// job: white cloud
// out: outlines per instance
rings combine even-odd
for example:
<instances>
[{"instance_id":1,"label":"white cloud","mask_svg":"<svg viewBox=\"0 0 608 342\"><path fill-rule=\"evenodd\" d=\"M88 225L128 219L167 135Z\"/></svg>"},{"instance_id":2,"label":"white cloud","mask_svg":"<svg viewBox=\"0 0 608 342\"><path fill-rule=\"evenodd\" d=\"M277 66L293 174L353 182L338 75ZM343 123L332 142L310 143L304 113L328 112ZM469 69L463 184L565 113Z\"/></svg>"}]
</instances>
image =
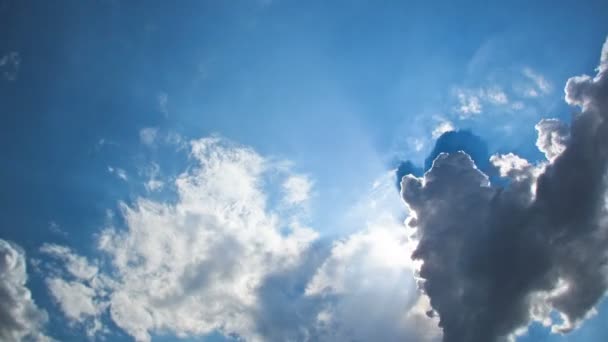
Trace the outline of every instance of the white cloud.
<instances>
[{"instance_id":1,"label":"white cloud","mask_svg":"<svg viewBox=\"0 0 608 342\"><path fill-rule=\"evenodd\" d=\"M427 299L418 293L414 274L419 265L413 262L410 256L417 243L409 237L408 232L399 218L403 213L402 209L394 211L394 204L399 202L398 194L394 187L394 178L392 173L381 178L377 181L373 190L356 209L365 218L365 229L349 236L345 239L334 243L329 256L317 271L306 287L306 295L315 298L327 298L317 316L317 326L322 340L331 341L347 340L382 341L412 340L419 341L440 341L441 333L437 326L437 320L427 317L426 312L431 309Z\"/></svg>"},{"instance_id":2,"label":"white cloud","mask_svg":"<svg viewBox=\"0 0 608 342\"><path fill-rule=\"evenodd\" d=\"M123 180L127 182L128 178L126 171L123 169L110 166L108 166L107 169L109 173L117 176L118 178Z\"/></svg>"},{"instance_id":3,"label":"white cloud","mask_svg":"<svg viewBox=\"0 0 608 342\"><path fill-rule=\"evenodd\" d=\"M19 247L4 240L0 239L0 340L5 341L51 341L51 339L42 333L42 329L48 320L47 313L38 307L32 298L30 290L26 287L27 277L25 256L23 251Z\"/></svg>"},{"instance_id":4,"label":"white cloud","mask_svg":"<svg viewBox=\"0 0 608 342\"><path fill-rule=\"evenodd\" d=\"M484 104L490 104L496 106L501 106L508 105L510 101L507 95L499 86L495 85L490 87L473 89L467 88L457 88L455 92L459 103L456 108L456 111L460 114L461 120L483 112Z\"/></svg>"},{"instance_id":5,"label":"white cloud","mask_svg":"<svg viewBox=\"0 0 608 342\"><path fill-rule=\"evenodd\" d=\"M285 202L296 208L306 207L312 185L309 177L291 173L289 164L267 159L248 148L236 145L219 138L206 138L190 142L190 154L193 164L175 180L177 201L165 203L140 196L131 204L120 203L124 228L108 226L98 235L98 250L109 263L107 272L102 272L97 264L75 254L68 248L47 244L41 250L64 263L65 274L54 270L46 279L50 292L72 324L83 325L91 336L105 330L101 317L107 314L117 326L138 341L149 341L154 333L168 333L180 337L205 335L214 331L236 335L248 341L277 340L308 340L331 341L349 339L439 341L441 335L436 318L427 318L428 299L418 293L414 274L419 264L411 262L410 254L416 245L401 221L405 213L394 185L394 175L391 171L375 182L372 189L347 213L358 225L359 231L333 244L328 256L316 262L312 245L318 234L305 226L292 210L283 211ZM273 285L271 279L288 274L296 278L304 289L292 294L289 280ZM277 201L268 201L267 196L283 196ZM289 293L290 304L283 301L283 293Z\"/></svg>"},{"instance_id":6,"label":"white cloud","mask_svg":"<svg viewBox=\"0 0 608 342\"><path fill-rule=\"evenodd\" d=\"M463 90L458 90L457 95L459 101L459 105L456 110L461 114L461 118L467 118L473 115L481 113L483 107L479 96L466 92Z\"/></svg>"},{"instance_id":7,"label":"white cloud","mask_svg":"<svg viewBox=\"0 0 608 342\"><path fill-rule=\"evenodd\" d=\"M453 125L450 121L443 121L433 129L432 134L432 139L436 139L446 132L454 131L455 129Z\"/></svg>"},{"instance_id":8,"label":"white cloud","mask_svg":"<svg viewBox=\"0 0 608 342\"><path fill-rule=\"evenodd\" d=\"M152 163L149 167L144 170L144 173L147 174L148 178L144 185L147 191L151 192L159 190L164 186L164 182L159 178L160 172L160 166L156 163Z\"/></svg>"},{"instance_id":9,"label":"white cloud","mask_svg":"<svg viewBox=\"0 0 608 342\"><path fill-rule=\"evenodd\" d=\"M301 203L308 200L310 196L310 192L312 187L312 183L308 177L300 175L294 175L287 178L283 184L283 189L285 193L285 200L287 204L292 205Z\"/></svg>"},{"instance_id":10,"label":"white cloud","mask_svg":"<svg viewBox=\"0 0 608 342\"><path fill-rule=\"evenodd\" d=\"M139 133L140 140L142 144L150 146L154 145L155 142L157 138L158 132L158 128L154 127L148 127L141 129Z\"/></svg>"},{"instance_id":11,"label":"white cloud","mask_svg":"<svg viewBox=\"0 0 608 342\"><path fill-rule=\"evenodd\" d=\"M87 259L74 253L67 247L54 244L45 244L40 248L41 252L62 261L64 266L69 273L74 277L81 280L91 280L98 272L98 267L89 263Z\"/></svg>"},{"instance_id":12,"label":"white cloud","mask_svg":"<svg viewBox=\"0 0 608 342\"><path fill-rule=\"evenodd\" d=\"M493 87L495 88L490 88L485 91L485 98L490 102L497 105L504 105L509 103L508 98L505 92L500 89L501 88Z\"/></svg>"},{"instance_id":13,"label":"white cloud","mask_svg":"<svg viewBox=\"0 0 608 342\"><path fill-rule=\"evenodd\" d=\"M133 205L121 204L122 215L126 224L125 229L110 227L103 230L99 238L99 248L112 263L112 272L107 275L97 275L87 287L94 290L94 295L85 287L68 282L51 281L50 285L63 290L71 286L77 288L81 295L77 303L71 303L69 312L74 316L96 312L89 298L107 298L107 302L98 302L101 307L110 307L110 315L115 324L139 341L149 341L153 332L171 332L179 336L208 334L216 329L226 334L236 334L253 341L262 339L256 332L254 313L258 305L257 290L268 275L294 267L299 261L302 253L317 236L315 232L269 208L262 179L267 172L274 172L272 163L248 148L237 146L217 138L207 138L191 142L191 156L196 165L180 175L175 182L178 199L174 204L153 201L146 198L138 198Z\"/></svg>"},{"instance_id":14,"label":"white cloud","mask_svg":"<svg viewBox=\"0 0 608 342\"><path fill-rule=\"evenodd\" d=\"M523 102L519 101L517 101L512 103L511 108L514 110L520 110L524 109L525 106Z\"/></svg>"},{"instance_id":15,"label":"white cloud","mask_svg":"<svg viewBox=\"0 0 608 342\"><path fill-rule=\"evenodd\" d=\"M158 105L158 109L166 118L169 114L168 107L169 98L168 94L164 92L160 92L157 96Z\"/></svg>"},{"instance_id":16,"label":"white cloud","mask_svg":"<svg viewBox=\"0 0 608 342\"><path fill-rule=\"evenodd\" d=\"M47 281L47 285L53 297L60 305L62 310L68 318L78 321L84 320L86 316L95 316L98 312L98 308L94 301L95 294L95 290L81 283L75 281L69 282L59 278L49 278Z\"/></svg>"},{"instance_id":17,"label":"white cloud","mask_svg":"<svg viewBox=\"0 0 608 342\"><path fill-rule=\"evenodd\" d=\"M552 162L560 155L561 155L566 148L567 142L569 139L569 135L568 126L557 119L544 119L534 126L539 136L537 137L536 145L540 151L544 153L547 159Z\"/></svg>"},{"instance_id":18,"label":"white cloud","mask_svg":"<svg viewBox=\"0 0 608 342\"><path fill-rule=\"evenodd\" d=\"M84 257L77 254L67 247L54 244L44 244L39 250L53 259L46 261L48 265L53 260L61 261L61 268L52 267L47 270L46 284L52 297L66 317L72 325L78 324L86 329L86 334L91 337L98 333L107 331L106 327L102 324L100 316L108 304L101 298L105 293L105 276L99 274L99 268Z\"/></svg>"},{"instance_id":19,"label":"white cloud","mask_svg":"<svg viewBox=\"0 0 608 342\"><path fill-rule=\"evenodd\" d=\"M551 92L552 86L548 80L546 80L544 76L530 68L528 66L522 70L523 75L529 79L534 83L535 88L530 88L526 91L525 95L531 97L536 97L541 94L547 94Z\"/></svg>"}]
</instances>

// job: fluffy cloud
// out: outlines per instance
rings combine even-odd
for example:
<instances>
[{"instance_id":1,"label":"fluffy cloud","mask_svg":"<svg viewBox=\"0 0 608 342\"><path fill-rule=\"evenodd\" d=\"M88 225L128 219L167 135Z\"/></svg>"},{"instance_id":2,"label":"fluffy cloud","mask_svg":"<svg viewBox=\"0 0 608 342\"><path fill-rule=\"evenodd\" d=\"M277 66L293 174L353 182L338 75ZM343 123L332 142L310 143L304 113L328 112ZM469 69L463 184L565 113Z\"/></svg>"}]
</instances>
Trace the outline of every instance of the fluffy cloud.
<instances>
[{"instance_id":1,"label":"fluffy cloud","mask_svg":"<svg viewBox=\"0 0 608 342\"><path fill-rule=\"evenodd\" d=\"M100 316L108 305L103 298L105 291L104 276L99 274L98 266L89 262L86 258L78 255L67 247L53 244L44 244L39 250L51 258L47 262L47 274L46 283L52 298L59 306L71 325L83 327L87 335L91 337L96 334L108 330L103 326Z\"/></svg>"},{"instance_id":2,"label":"fluffy cloud","mask_svg":"<svg viewBox=\"0 0 608 342\"><path fill-rule=\"evenodd\" d=\"M4 240L0 239L0 340L5 341L48 341L52 340L41 332L43 325L47 322L48 318L45 311L37 307L32 298L30 290L26 286L27 277L26 268L26 263L23 251L18 247Z\"/></svg>"},{"instance_id":3,"label":"fluffy cloud","mask_svg":"<svg viewBox=\"0 0 608 342\"><path fill-rule=\"evenodd\" d=\"M507 95L500 87L494 86L493 87L474 89L460 88L456 89L456 94L459 104L456 108L456 110L460 115L462 120L481 113L485 104L489 104L497 106L500 105L500 106L509 104L509 100Z\"/></svg>"},{"instance_id":4,"label":"fluffy cloud","mask_svg":"<svg viewBox=\"0 0 608 342\"><path fill-rule=\"evenodd\" d=\"M70 323L75 326L83 326L90 336L106 331L103 322L105 316L138 341L149 341L155 332L170 333L180 337L203 335L215 331L250 341L272 340L323 341L348 340L382 340L437 341L442 337L435 318L428 318L429 298L418 293L414 273L419 264L411 261L410 255L415 246L402 222L405 213L394 185L394 173L390 172L375 182L372 189L348 213L359 225L357 232L333 243L317 239L317 233L305 227L292 207L305 205L313 183L306 177L290 173L283 163L275 163L244 147L236 146L217 137L192 141L190 151L195 164L175 180L177 200L168 204L140 197L131 205L120 204L125 228L107 227L99 234L98 245L102 258L92 262L65 247L47 244L40 250L61 265L48 260L47 284L51 294ZM281 196L278 201L269 201L268 196Z\"/></svg>"},{"instance_id":5,"label":"fluffy cloud","mask_svg":"<svg viewBox=\"0 0 608 342\"><path fill-rule=\"evenodd\" d=\"M419 296L413 270L420 265L410 259L410 255L415 245L402 224L403 211L398 194L394 187L394 173L390 172L378 179L370 190L345 214L354 218L353 222L360 225L356 232L332 243L322 243L309 250L303 264L291 272L277 276L265 284L261 292L263 304L258 314L258 327L267 341L439 341L442 336L435 319L426 316L430 308L427 296Z\"/></svg>"},{"instance_id":6,"label":"fluffy cloud","mask_svg":"<svg viewBox=\"0 0 608 342\"><path fill-rule=\"evenodd\" d=\"M393 217L385 217L374 223L370 223L367 229L334 244L330 254L318 270L306 288L306 296L322 298L314 323L317 339L327 341L344 341L348 340L369 341L439 341L441 334L437 327L437 322L425 314L430 308L426 297L419 296L413 274L415 265L411 261L412 242L408 237L402 224Z\"/></svg>"},{"instance_id":7,"label":"fluffy cloud","mask_svg":"<svg viewBox=\"0 0 608 342\"><path fill-rule=\"evenodd\" d=\"M556 119L542 119L535 127L538 134L536 145L540 151L544 153L547 159L552 162L565 150L569 136L569 131L567 125Z\"/></svg>"},{"instance_id":8,"label":"fluffy cloud","mask_svg":"<svg viewBox=\"0 0 608 342\"><path fill-rule=\"evenodd\" d=\"M95 290L79 282L74 281L70 282L64 280L60 278L51 278L47 280L47 284L52 295L57 302L60 303L62 309L68 318L79 322L84 320L88 316L94 316L98 313L98 309L94 302Z\"/></svg>"},{"instance_id":9,"label":"fluffy cloud","mask_svg":"<svg viewBox=\"0 0 608 342\"><path fill-rule=\"evenodd\" d=\"M306 288L306 295L324 299L316 316L315 325L319 339L327 341L440 341L441 333L437 327L437 321L428 317L426 313L430 308L427 297L419 295L413 273L421 264L412 261L410 256L416 245L415 241L411 239L400 218L404 211L399 207L399 198L392 185L392 173L381 178L376 182L372 192L364 198L357 208L365 222L365 228L333 244L330 254L318 269Z\"/></svg>"},{"instance_id":10,"label":"fluffy cloud","mask_svg":"<svg viewBox=\"0 0 608 342\"><path fill-rule=\"evenodd\" d=\"M466 118L476 114L480 114L482 110L481 98L481 94L475 94L461 89L457 91L457 97L459 102L459 106L457 107L457 111L461 114L461 118Z\"/></svg>"},{"instance_id":11,"label":"fluffy cloud","mask_svg":"<svg viewBox=\"0 0 608 342\"><path fill-rule=\"evenodd\" d=\"M89 263L87 259L74 253L67 247L54 244L44 244L40 250L44 253L54 258L62 261L63 265L70 275L80 280L91 280L98 272L98 267Z\"/></svg>"},{"instance_id":12,"label":"fluffy cloud","mask_svg":"<svg viewBox=\"0 0 608 342\"><path fill-rule=\"evenodd\" d=\"M442 121L433 129L432 134L432 138L435 139L439 138L442 135L447 132L454 131L455 129L453 125L450 121Z\"/></svg>"},{"instance_id":13,"label":"fluffy cloud","mask_svg":"<svg viewBox=\"0 0 608 342\"><path fill-rule=\"evenodd\" d=\"M292 205L301 203L308 200L310 195L312 184L308 177L299 175L294 175L287 178L283 184L283 188L285 193L285 200L287 204Z\"/></svg>"},{"instance_id":14,"label":"fluffy cloud","mask_svg":"<svg viewBox=\"0 0 608 342\"><path fill-rule=\"evenodd\" d=\"M43 247L43 251L63 260L72 280L50 276L47 280L51 292L68 318L77 321L92 316L94 323L107 307L114 323L139 341L149 341L153 332L172 332L178 336L201 335L217 330L226 334L235 334L253 341L263 338L257 333L254 313L259 305L258 290L268 276L294 267L298 264L303 253L318 235L293 218L283 216L268 204L266 190L282 193L280 186L272 191L264 188L266 174L280 172L287 182L294 176L279 170L269 161L248 148L237 146L218 138L207 138L191 142L191 157L196 165L179 176L175 182L178 200L174 203L159 202L139 197L132 205L120 204L125 228L107 227L100 233L98 244L105 260L109 260L111 273L101 275L94 264L73 255L68 249L51 245ZM295 204L305 200L299 195Z\"/></svg>"},{"instance_id":15,"label":"fluffy cloud","mask_svg":"<svg viewBox=\"0 0 608 342\"><path fill-rule=\"evenodd\" d=\"M583 76L570 78L565 89L567 103L581 107L581 112L575 116L569 130L552 120L543 120L537 127L539 138L537 144L549 160L536 166L512 154L492 157L492 161L502 174L510 178L510 184L503 188L494 186L468 155L462 152L438 155L431 168L423 177L405 176L402 181L402 196L412 213L409 219L419 241L413 257L423 261L419 275L423 279L422 288L429 297L431 305L439 315L445 341L476 342L499 341L511 337L534 320L542 321L556 332L566 332L574 328L593 312L593 308L604 295L607 287L608 214L606 204L606 176L608 169L608 105L608 41L604 46L596 77ZM551 312L558 313L561 319L553 320Z\"/></svg>"}]
</instances>

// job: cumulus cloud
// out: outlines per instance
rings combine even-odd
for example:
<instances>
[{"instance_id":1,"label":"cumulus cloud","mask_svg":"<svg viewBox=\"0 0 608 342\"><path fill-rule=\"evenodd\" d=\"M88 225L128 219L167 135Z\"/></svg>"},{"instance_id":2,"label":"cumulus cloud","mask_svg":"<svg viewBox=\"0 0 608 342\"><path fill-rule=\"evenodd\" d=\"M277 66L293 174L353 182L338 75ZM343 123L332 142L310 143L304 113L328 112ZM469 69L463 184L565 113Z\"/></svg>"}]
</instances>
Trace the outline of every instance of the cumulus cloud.
<instances>
[{"instance_id":1,"label":"cumulus cloud","mask_svg":"<svg viewBox=\"0 0 608 342\"><path fill-rule=\"evenodd\" d=\"M419 274L423 291L429 296L432 308L439 316L445 342L484 342L505 340L520 332L533 320L541 321L555 332L569 332L595 311L594 307L605 294L607 285L608 214L606 204L606 176L608 169L608 107L607 42L604 46L597 76L575 76L567 81L565 98L568 103L580 107L581 112L574 117L569 129L553 120L544 120L536 126L539 134L538 146L547 156L547 161L534 165L513 154L492 157L492 163L511 181L504 187L493 185L488 177L465 152L442 153L437 156L428 172L421 177L409 175L402 179L402 197L412 213L408 220L419 241L413 254L414 258L423 261Z\"/></svg>"},{"instance_id":2,"label":"cumulus cloud","mask_svg":"<svg viewBox=\"0 0 608 342\"><path fill-rule=\"evenodd\" d=\"M374 183L370 191L350 211L359 226L355 233L334 242L318 239L315 231L306 227L293 210L284 210L286 202L292 207L305 206L313 183L308 177L290 172L287 164L270 160L245 147L214 137L191 141L190 153L194 166L190 167L175 180L177 200L169 203L140 197L131 204L120 204L123 227L107 226L98 236L99 259L90 260L63 246L45 244L40 250L56 262L47 261L47 283L50 294L72 326L84 327L90 336L105 332L107 318L137 341L150 341L155 333L168 333L179 337L200 336L215 331L249 341L291 340L296 341L374 340L439 341L441 333L437 326L437 318L430 318L428 297L418 293L414 273L419 264L409 259L415 243L403 225L404 211L394 184L394 172L389 172Z\"/></svg>"},{"instance_id":3,"label":"cumulus cloud","mask_svg":"<svg viewBox=\"0 0 608 342\"><path fill-rule=\"evenodd\" d=\"M100 316L105 309L107 305L102 298L105 294L105 286L103 276L99 274L99 267L92 263L86 258L77 254L67 247L54 244L44 244L39 250L51 259L47 261L46 284L52 298L57 304L71 325L77 325L84 328L87 335L91 337L98 333L107 331L102 322Z\"/></svg>"},{"instance_id":4,"label":"cumulus cloud","mask_svg":"<svg viewBox=\"0 0 608 342\"><path fill-rule=\"evenodd\" d=\"M0 340L5 341L52 341L42 331L44 324L49 320L46 312L38 307L32 298L30 290L26 287L27 277L25 256L23 250L17 246L4 240L0 239Z\"/></svg>"},{"instance_id":5,"label":"cumulus cloud","mask_svg":"<svg viewBox=\"0 0 608 342\"><path fill-rule=\"evenodd\" d=\"M555 119L542 119L535 127L538 134L536 145L540 151L544 153L547 159L552 162L565 150L569 134L568 126L559 120Z\"/></svg>"},{"instance_id":6,"label":"cumulus cloud","mask_svg":"<svg viewBox=\"0 0 608 342\"><path fill-rule=\"evenodd\" d=\"M98 309L94 302L95 290L79 282L74 281L70 282L64 280L60 278L51 278L47 280L47 284L51 293L54 298L61 306L61 308L68 318L77 321L83 321L86 316L94 316L98 313Z\"/></svg>"},{"instance_id":7,"label":"cumulus cloud","mask_svg":"<svg viewBox=\"0 0 608 342\"><path fill-rule=\"evenodd\" d=\"M275 169L272 162L248 148L237 146L217 137L191 141L190 155L195 165L180 175L175 181L178 200L174 203L157 202L140 196L132 205L121 203L121 211L126 227L107 227L99 234L98 247L112 272L101 274L94 264L76 256L67 248L51 245L43 247L43 251L64 260L69 277L50 276L47 280L51 292L68 318L78 321L93 316L93 323L106 308L113 322L138 341L149 341L154 332L170 332L178 336L203 335L217 330L225 334L234 334L253 341L262 339L257 331L254 313L259 305L258 290L268 276L295 267L306 249L317 237L317 233L291 217L283 217L269 205L263 186L265 175L280 172L287 182L294 175ZM299 192L296 202L304 200Z\"/></svg>"},{"instance_id":8,"label":"cumulus cloud","mask_svg":"<svg viewBox=\"0 0 608 342\"><path fill-rule=\"evenodd\" d=\"M54 244L45 244L40 248L41 252L46 254L51 257L61 260L63 265L71 276L81 280L91 280L98 272L98 267L94 265L91 265L87 259L74 253L67 247Z\"/></svg>"},{"instance_id":9,"label":"cumulus cloud","mask_svg":"<svg viewBox=\"0 0 608 342\"><path fill-rule=\"evenodd\" d=\"M267 341L439 341L441 334L436 319L429 318L426 313L430 308L427 297L421 296L417 290L413 270L420 265L410 259L410 255L415 245L402 223L404 211L394 187L394 172L389 172L375 181L369 192L363 195L346 214L355 218L354 223L359 225L356 232L336 241L318 244L309 250L301 266L292 271L275 277L264 285L260 293L263 304L258 314L258 327Z\"/></svg>"}]
</instances>

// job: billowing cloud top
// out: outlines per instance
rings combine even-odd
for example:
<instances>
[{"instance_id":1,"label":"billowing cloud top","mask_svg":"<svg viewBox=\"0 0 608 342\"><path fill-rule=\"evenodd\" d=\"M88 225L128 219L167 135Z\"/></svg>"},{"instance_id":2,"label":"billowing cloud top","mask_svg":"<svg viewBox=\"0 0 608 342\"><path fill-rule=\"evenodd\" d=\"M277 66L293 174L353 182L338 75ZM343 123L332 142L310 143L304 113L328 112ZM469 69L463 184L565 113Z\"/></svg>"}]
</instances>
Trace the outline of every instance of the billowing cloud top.
<instances>
[{"instance_id":1,"label":"billowing cloud top","mask_svg":"<svg viewBox=\"0 0 608 342\"><path fill-rule=\"evenodd\" d=\"M541 121L536 127L539 136L537 145L549 160L536 166L513 154L492 156L491 160L511 182L504 188L494 186L468 155L462 152L439 155L428 172L423 177L405 176L402 181L402 196L412 213L408 224L415 228L420 242L412 257L423 261L420 271L422 289L429 297L434 311L438 313L446 342L480 342L497 341L513 337L535 319L553 327L553 331L568 332L594 311L594 307L605 293L607 287L606 268L608 244L608 211L606 205L606 179L608 159L608 40L604 45L597 75L573 77L566 83L565 98L568 103L580 107L581 112L574 117L570 129L553 119ZM551 312L558 312L561 319L552 319Z\"/></svg>"}]
</instances>

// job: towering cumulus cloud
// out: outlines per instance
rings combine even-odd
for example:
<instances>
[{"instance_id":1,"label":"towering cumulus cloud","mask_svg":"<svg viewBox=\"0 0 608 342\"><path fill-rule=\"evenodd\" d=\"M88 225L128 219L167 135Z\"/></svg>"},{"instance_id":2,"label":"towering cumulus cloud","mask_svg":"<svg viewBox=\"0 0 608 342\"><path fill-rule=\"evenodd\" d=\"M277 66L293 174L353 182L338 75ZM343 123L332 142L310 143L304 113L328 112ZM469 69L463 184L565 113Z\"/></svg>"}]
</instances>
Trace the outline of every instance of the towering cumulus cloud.
<instances>
[{"instance_id":1,"label":"towering cumulus cloud","mask_svg":"<svg viewBox=\"0 0 608 342\"><path fill-rule=\"evenodd\" d=\"M510 182L505 188L494 186L467 154L460 152L439 155L428 172L421 178L409 175L402 179L402 197L411 210L409 225L415 228L420 241L412 256L423 261L420 271L422 288L430 298L433 309L439 316L445 342L478 342L499 341L511 338L534 320L552 327L553 332L568 332L594 311L594 307L607 291L606 269L608 245L608 209L606 205L608 154L608 40L604 45L597 75L574 77L567 82L565 99L569 104L579 106L581 110L574 118L569 128L555 120L544 120L536 126L539 136L537 145L549 160L536 166L513 154L492 156L491 161Z\"/></svg>"}]
</instances>

